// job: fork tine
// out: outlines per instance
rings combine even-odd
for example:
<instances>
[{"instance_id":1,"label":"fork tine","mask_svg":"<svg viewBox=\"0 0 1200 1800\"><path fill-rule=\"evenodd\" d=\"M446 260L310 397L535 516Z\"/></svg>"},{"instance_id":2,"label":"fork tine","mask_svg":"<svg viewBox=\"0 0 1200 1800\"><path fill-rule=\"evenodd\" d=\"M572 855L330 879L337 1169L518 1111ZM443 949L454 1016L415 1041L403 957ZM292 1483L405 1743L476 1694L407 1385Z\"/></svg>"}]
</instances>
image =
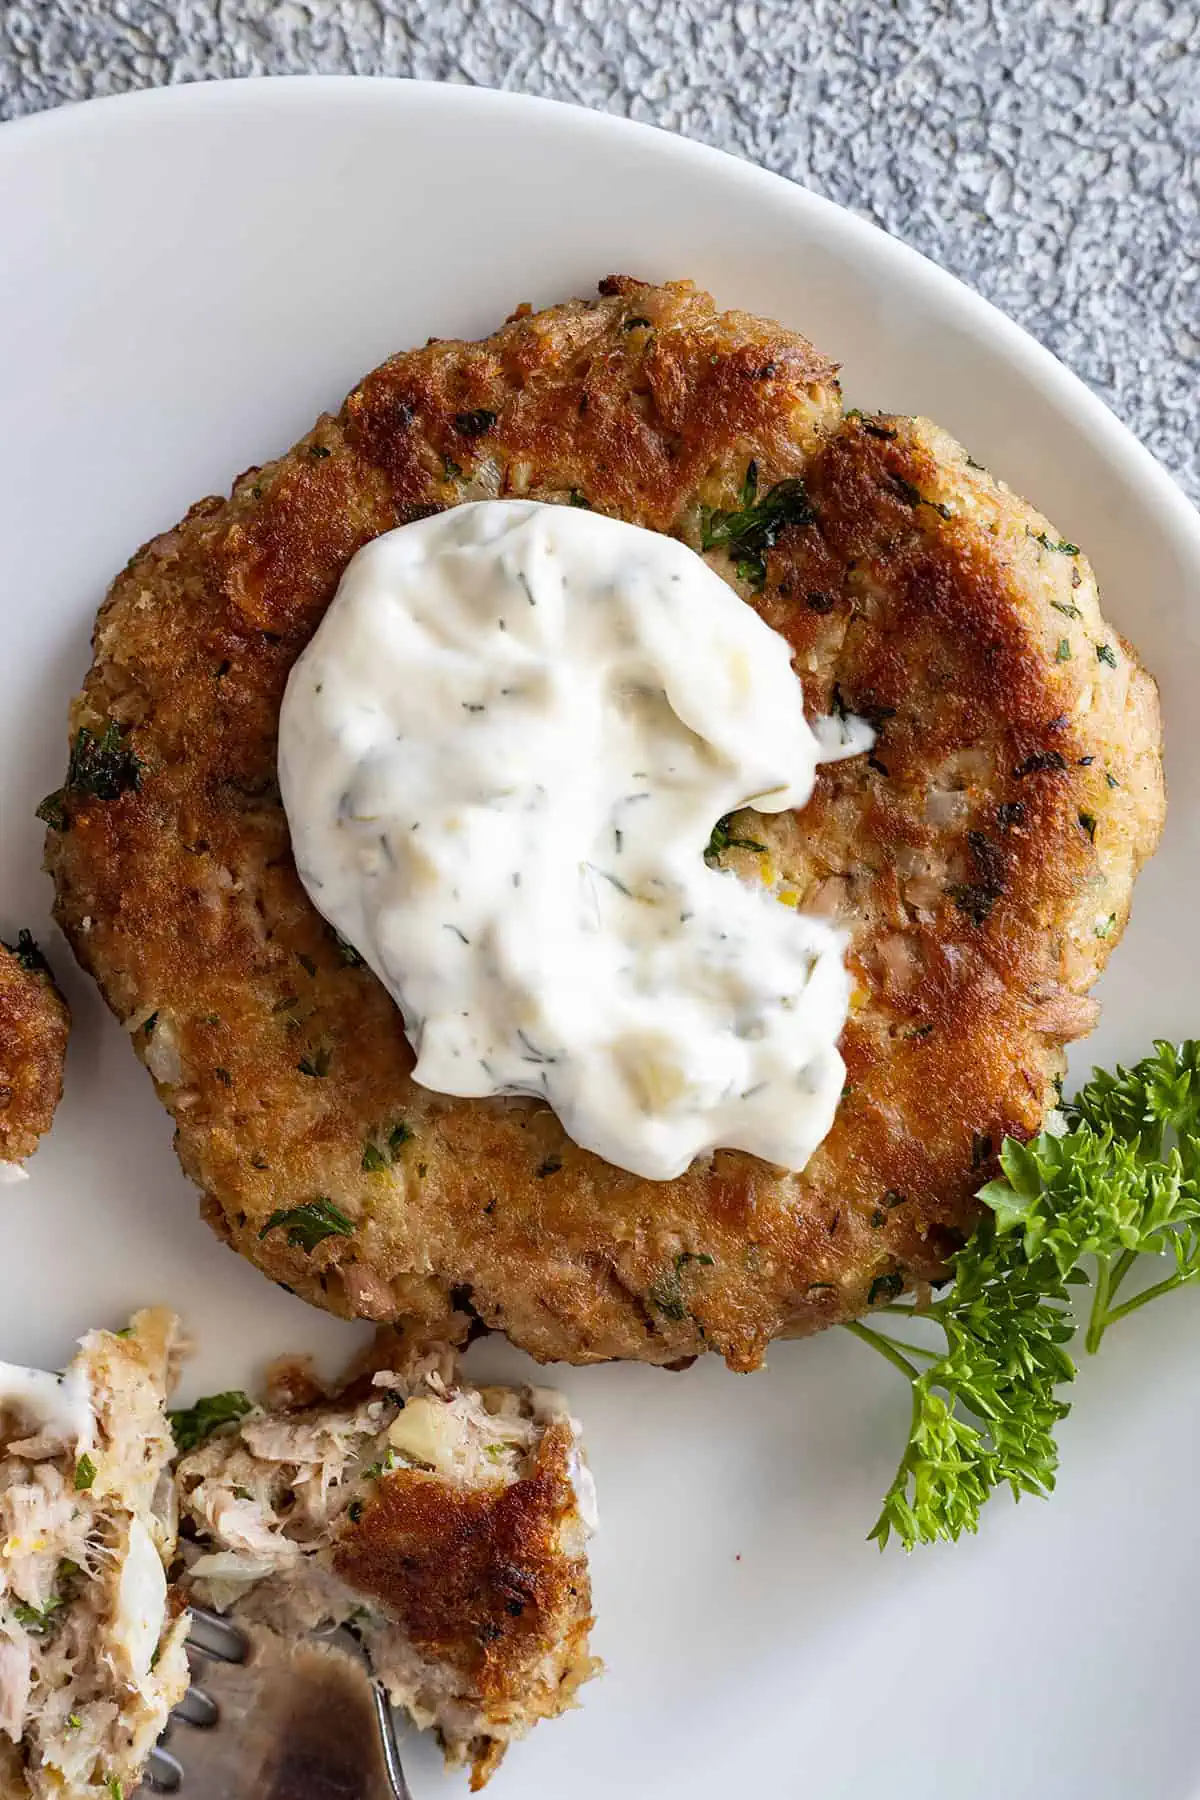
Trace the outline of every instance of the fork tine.
<instances>
[{"instance_id":1,"label":"fork tine","mask_svg":"<svg viewBox=\"0 0 1200 1800\"><path fill-rule=\"evenodd\" d=\"M172 1713L172 1717L200 1729L211 1729L218 1723L220 1714L217 1702L203 1689L193 1685L185 1694Z\"/></svg>"},{"instance_id":2,"label":"fork tine","mask_svg":"<svg viewBox=\"0 0 1200 1800\"><path fill-rule=\"evenodd\" d=\"M381 1683L372 1678L371 1687L383 1756L384 1768L396 1800L413 1800L410 1792L401 1763L394 1728L394 1713L389 1699Z\"/></svg>"},{"instance_id":3,"label":"fork tine","mask_svg":"<svg viewBox=\"0 0 1200 1800\"><path fill-rule=\"evenodd\" d=\"M248 1652L248 1643L243 1633L226 1619L205 1609L193 1606L189 1608L190 1628L186 1642L191 1649L230 1663L244 1663Z\"/></svg>"},{"instance_id":4,"label":"fork tine","mask_svg":"<svg viewBox=\"0 0 1200 1800\"><path fill-rule=\"evenodd\" d=\"M190 1621L194 1624L198 1623L216 1635L221 1640L239 1645L244 1651L248 1643L247 1633L227 1615L192 1603L187 1608Z\"/></svg>"},{"instance_id":5,"label":"fork tine","mask_svg":"<svg viewBox=\"0 0 1200 1800\"><path fill-rule=\"evenodd\" d=\"M181 1787L183 1780L182 1764L159 1745L152 1752L143 1779L143 1785L152 1793L175 1793Z\"/></svg>"}]
</instances>

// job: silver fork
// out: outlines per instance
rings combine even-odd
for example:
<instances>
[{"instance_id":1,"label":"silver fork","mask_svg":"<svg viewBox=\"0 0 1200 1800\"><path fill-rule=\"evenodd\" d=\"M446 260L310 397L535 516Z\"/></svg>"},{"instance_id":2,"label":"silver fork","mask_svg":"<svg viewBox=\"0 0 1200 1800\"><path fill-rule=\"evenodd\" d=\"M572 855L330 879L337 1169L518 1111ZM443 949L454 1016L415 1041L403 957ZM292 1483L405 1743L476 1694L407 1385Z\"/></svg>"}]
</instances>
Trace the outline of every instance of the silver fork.
<instances>
[{"instance_id":1,"label":"silver fork","mask_svg":"<svg viewBox=\"0 0 1200 1800\"><path fill-rule=\"evenodd\" d=\"M194 1795L196 1800L411 1800L396 1745L391 1707L383 1688L371 1677L362 1648L348 1630L290 1644L262 1628L241 1629L215 1614L193 1607L187 1644L193 1682L151 1756L140 1793Z\"/></svg>"}]
</instances>

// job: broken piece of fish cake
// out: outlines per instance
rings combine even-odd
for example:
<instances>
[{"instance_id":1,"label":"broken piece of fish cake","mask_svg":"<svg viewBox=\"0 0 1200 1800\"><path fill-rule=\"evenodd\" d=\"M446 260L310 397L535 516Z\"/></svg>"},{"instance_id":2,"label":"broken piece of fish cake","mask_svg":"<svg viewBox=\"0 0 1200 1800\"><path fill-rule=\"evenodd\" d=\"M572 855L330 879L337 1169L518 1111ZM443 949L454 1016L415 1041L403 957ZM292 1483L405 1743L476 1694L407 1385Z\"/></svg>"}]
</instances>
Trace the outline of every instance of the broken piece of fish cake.
<instances>
[{"instance_id":1,"label":"broken piece of fish cake","mask_svg":"<svg viewBox=\"0 0 1200 1800\"><path fill-rule=\"evenodd\" d=\"M174 1371L179 1322L163 1309L138 1312L126 1332L91 1331L63 1375L0 1363L0 1795L5 1800L115 1800L132 1794L170 1711L188 1687L185 1616L170 1592L165 1568L175 1554L175 1505L168 1465L175 1450L163 1406Z\"/></svg>"},{"instance_id":2,"label":"broken piece of fish cake","mask_svg":"<svg viewBox=\"0 0 1200 1800\"><path fill-rule=\"evenodd\" d=\"M49 1128L62 1091L64 1063L70 1022L67 1005L56 985L47 962L30 932L21 930L15 945L0 943L0 1185L24 1179L26 1172L22 1166Z\"/></svg>"},{"instance_id":3,"label":"broken piece of fish cake","mask_svg":"<svg viewBox=\"0 0 1200 1800\"><path fill-rule=\"evenodd\" d=\"M457 1374L452 1351L440 1347L413 1360L404 1371L382 1368L321 1403L277 1412L254 1410L181 1458L177 1472L180 1512L195 1540L184 1546L190 1564L182 1584L189 1598L289 1635L352 1620L379 1680L419 1727L437 1730L449 1766L469 1764L473 1791L485 1785L512 1741L573 1705L578 1687L600 1669L587 1647L592 1620L586 1541L596 1523L594 1487L580 1448L579 1429L561 1396L543 1388L471 1387Z\"/></svg>"}]
</instances>

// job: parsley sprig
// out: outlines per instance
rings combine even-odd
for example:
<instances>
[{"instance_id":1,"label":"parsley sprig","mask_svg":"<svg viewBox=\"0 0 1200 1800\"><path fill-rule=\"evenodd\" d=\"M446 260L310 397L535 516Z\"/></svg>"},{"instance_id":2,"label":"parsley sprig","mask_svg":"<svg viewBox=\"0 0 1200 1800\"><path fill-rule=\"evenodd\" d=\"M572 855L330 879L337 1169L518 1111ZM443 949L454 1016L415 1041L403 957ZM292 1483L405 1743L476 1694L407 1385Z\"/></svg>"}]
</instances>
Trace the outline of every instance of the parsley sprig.
<instances>
[{"instance_id":1,"label":"parsley sprig","mask_svg":"<svg viewBox=\"0 0 1200 1800\"><path fill-rule=\"evenodd\" d=\"M989 1211L969 1242L954 1258L954 1285L945 1296L924 1307L899 1301L877 1312L906 1318L916 1335L902 1339L858 1320L847 1328L881 1352L912 1384L909 1440L871 1536L883 1546L894 1533L906 1549L976 1530L981 1507L996 1488L1048 1496L1054 1487L1058 1458L1054 1431L1070 1409L1060 1391L1077 1373L1067 1346L1076 1332L1070 1289L1091 1284L1092 1295L1084 1342L1093 1354L1112 1325L1165 1293L1200 1280L1200 1045L1191 1040L1177 1046L1164 1042L1132 1069L1098 1073L1064 1109L1063 1132L1045 1132L1027 1144L1007 1137L999 1154L1003 1175L979 1192ZM1166 1263L1168 1273L1129 1292L1127 1284L1148 1256ZM937 1352L918 1340L925 1323L941 1330L945 1348Z\"/></svg>"}]
</instances>

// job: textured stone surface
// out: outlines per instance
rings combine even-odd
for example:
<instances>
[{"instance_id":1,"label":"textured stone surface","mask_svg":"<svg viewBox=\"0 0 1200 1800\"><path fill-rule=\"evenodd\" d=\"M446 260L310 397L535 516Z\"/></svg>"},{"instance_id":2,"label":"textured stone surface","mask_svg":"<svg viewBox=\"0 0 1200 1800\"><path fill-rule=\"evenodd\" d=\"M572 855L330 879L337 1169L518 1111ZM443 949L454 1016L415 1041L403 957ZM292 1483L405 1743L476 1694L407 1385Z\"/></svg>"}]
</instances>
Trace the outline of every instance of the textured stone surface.
<instances>
[{"instance_id":1,"label":"textured stone surface","mask_svg":"<svg viewBox=\"0 0 1200 1800\"><path fill-rule=\"evenodd\" d=\"M134 87L225 76L312 71L401 74L521 89L645 119L738 152L860 211L921 249L999 304L1083 375L1200 500L1200 0L418 0L0 0L0 118Z\"/></svg>"}]
</instances>

